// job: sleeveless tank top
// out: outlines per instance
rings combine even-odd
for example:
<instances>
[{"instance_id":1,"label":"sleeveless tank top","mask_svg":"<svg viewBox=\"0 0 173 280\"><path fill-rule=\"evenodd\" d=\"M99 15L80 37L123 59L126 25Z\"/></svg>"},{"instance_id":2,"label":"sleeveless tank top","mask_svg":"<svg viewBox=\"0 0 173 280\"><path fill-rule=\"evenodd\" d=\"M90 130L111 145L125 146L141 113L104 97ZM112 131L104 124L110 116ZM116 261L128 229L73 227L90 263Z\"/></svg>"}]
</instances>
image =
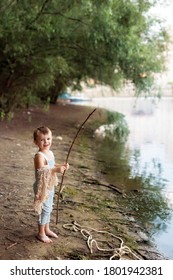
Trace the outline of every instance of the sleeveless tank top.
<instances>
[{"instance_id":1,"label":"sleeveless tank top","mask_svg":"<svg viewBox=\"0 0 173 280\"><path fill-rule=\"evenodd\" d=\"M39 154L43 156L46 161L48 165L48 167L53 168L55 164L55 160L54 155L52 151L50 151L51 155L51 159L48 159L48 158L44 153L39 151L39 152L36 153Z\"/></svg>"},{"instance_id":2,"label":"sleeveless tank top","mask_svg":"<svg viewBox=\"0 0 173 280\"><path fill-rule=\"evenodd\" d=\"M51 155L51 159L48 158L43 152L39 151L35 154L39 154L43 156L46 161L49 168L53 168L55 164L55 160L54 155L52 151L50 151ZM35 194L36 194L38 190L37 185L38 180L37 179L37 175L36 177L37 173L37 170L35 170L35 181L33 185L33 189Z\"/></svg>"}]
</instances>

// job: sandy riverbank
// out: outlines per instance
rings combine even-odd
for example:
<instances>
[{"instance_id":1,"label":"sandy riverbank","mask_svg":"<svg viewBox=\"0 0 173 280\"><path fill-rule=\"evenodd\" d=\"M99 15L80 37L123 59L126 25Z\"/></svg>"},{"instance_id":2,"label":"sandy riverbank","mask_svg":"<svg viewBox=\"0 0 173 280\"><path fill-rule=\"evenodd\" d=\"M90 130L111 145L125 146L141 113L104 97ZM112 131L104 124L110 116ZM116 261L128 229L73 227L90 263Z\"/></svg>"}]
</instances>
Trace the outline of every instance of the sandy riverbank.
<instances>
[{"instance_id":1,"label":"sandy riverbank","mask_svg":"<svg viewBox=\"0 0 173 280\"><path fill-rule=\"evenodd\" d=\"M115 259L164 259L150 241L147 241L142 229L131 215L128 209L121 209L118 203L119 198L122 194L111 188L97 168L97 161L94 150L95 146L92 136L93 121L105 119L105 112L98 110L89 120L84 130L80 135L75 143L69 159L70 169L66 174L64 180L64 187L59 208L59 222L57 226L55 223L56 209L56 196L55 199L55 208L52 214L52 228L59 234L59 238L51 244L44 244L40 242L35 238L37 226L37 217L33 210L33 198L32 185L34 180L33 157L36 151L36 148L32 141L32 134L34 129L41 125L47 125L52 129L54 137L53 142L52 149L56 157L56 162L64 162L69 148L79 126L85 119L91 111L91 108L81 106L65 105L67 106L53 105L48 112L40 109L24 110L16 113L12 121L0 122L0 154L1 158L0 179L0 212L1 226L0 230L1 240L0 260L17 259L108 259L115 253ZM88 247L86 240L91 233L92 238L98 242L92 242L92 254ZM120 251L121 257L116 253L122 242L126 247L126 254ZM77 227L75 232L72 224L75 220L81 227ZM100 251L96 245L100 247L109 249L109 251ZM81 233L81 228L85 229L84 236ZM64 226L69 223L71 226Z\"/></svg>"}]
</instances>

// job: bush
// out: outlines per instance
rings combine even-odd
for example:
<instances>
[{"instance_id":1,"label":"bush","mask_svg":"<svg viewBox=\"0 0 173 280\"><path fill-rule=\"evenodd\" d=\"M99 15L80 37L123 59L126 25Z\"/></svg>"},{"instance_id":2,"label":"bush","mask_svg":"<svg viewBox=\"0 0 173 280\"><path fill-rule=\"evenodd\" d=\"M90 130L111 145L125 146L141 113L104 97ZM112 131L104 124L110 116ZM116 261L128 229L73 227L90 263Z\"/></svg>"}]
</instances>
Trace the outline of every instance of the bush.
<instances>
[{"instance_id":1,"label":"bush","mask_svg":"<svg viewBox=\"0 0 173 280\"><path fill-rule=\"evenodd\" d=\"M96 137L99 138L103 138L101 139L107 138L115 142L126 142L129 134L129 130L128 125L123 114L116 112L107 111L107 124L103 125L96 129L95 134Z\"/></svg>"}]
</instances>

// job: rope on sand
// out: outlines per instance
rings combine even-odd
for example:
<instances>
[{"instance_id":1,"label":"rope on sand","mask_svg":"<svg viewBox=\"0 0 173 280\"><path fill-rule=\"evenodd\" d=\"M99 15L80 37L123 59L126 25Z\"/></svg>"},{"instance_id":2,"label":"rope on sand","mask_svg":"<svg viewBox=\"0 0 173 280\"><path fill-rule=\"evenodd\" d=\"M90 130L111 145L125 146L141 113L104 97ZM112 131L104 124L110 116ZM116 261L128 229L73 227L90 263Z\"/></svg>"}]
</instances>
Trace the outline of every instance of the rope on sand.
<instances>
[{"instance_id":1,"label":"rope on sand","mask_svg":"<svg viewBox=\"0 0 173 280\"><path fill-rule=\"evenodd\" d=\"M80 232L86 241L91 254L93 253L93 246L95 243L96 248L100 251L110 252L112 254L110 258L111 261L117 257L120 260L124 258L121 258L125 255L127 255L131 254L136 259L140 260L140 259L128 246L124 245L124 242L122 238L120 238L120 237L108 232L109 231L97 230L96 229L89 227L84 227L84 228L75 221L74 222L69 224L65 224L64 223L63 228L73 231L72 230L76 232ZM105 240L98 240L94 239L91 233L93 231L99 233L106 234L116 239L120 242L120 244L119 248L101 248L98 244L98 242L105 242L109 243Z\"/></svg>"}]
</instances>

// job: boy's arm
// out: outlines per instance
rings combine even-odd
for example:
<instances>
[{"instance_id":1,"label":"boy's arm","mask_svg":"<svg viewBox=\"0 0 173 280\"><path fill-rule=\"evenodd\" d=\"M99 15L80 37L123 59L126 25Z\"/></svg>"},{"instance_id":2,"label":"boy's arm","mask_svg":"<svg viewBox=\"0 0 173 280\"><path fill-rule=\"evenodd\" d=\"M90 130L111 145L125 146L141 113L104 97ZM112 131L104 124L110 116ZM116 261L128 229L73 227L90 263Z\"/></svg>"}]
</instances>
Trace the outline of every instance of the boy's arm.
<instances>
[{"instance_id":1,"label":"boy's arm","mask_svg":"<svg viewBox=\"0 0 173 280\"><path fill-rule=\"evenodd\" d=\"M45 160L40 154L36 154L34 160L34 165L36 170L37 170L45 166Z\"/></svg>"}]
</instances>

